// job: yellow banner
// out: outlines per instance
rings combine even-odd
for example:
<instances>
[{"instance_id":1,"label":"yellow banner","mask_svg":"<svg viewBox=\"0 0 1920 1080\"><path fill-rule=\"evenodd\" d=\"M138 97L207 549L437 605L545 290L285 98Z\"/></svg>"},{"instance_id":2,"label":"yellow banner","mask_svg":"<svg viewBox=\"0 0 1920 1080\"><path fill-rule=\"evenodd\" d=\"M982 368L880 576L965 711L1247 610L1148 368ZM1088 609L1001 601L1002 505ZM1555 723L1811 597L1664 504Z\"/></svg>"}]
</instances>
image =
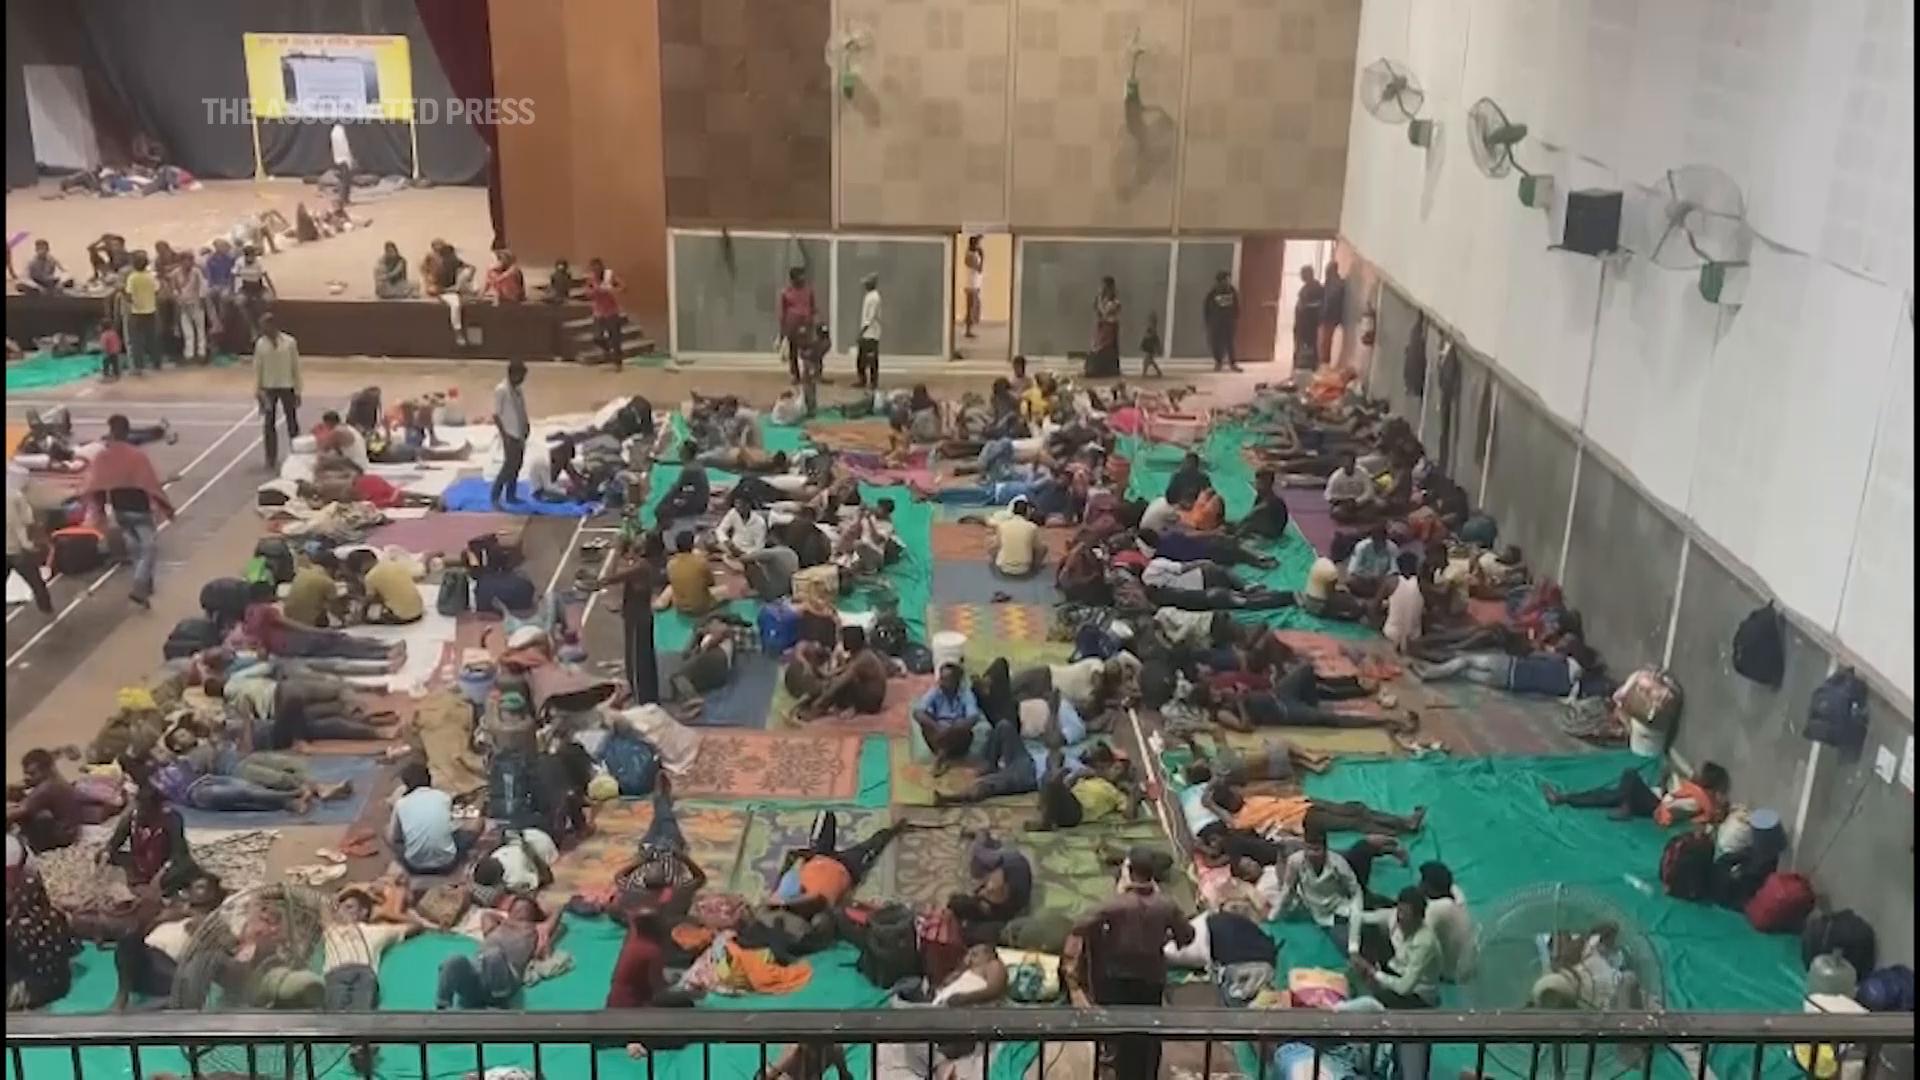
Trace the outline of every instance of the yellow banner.
<instances>
[{"instance_id":1,"label":"yellow banner","mask_svg":"<svg viewBox=\"0 0 1920 1080\"><path fill-rule=\"evenodd\" d=\"M408 38L395 35L245 33L244 46L251 108L255 118L330 121L368 120L411 121L414 115Z\"/></svg>"}]
</instances>

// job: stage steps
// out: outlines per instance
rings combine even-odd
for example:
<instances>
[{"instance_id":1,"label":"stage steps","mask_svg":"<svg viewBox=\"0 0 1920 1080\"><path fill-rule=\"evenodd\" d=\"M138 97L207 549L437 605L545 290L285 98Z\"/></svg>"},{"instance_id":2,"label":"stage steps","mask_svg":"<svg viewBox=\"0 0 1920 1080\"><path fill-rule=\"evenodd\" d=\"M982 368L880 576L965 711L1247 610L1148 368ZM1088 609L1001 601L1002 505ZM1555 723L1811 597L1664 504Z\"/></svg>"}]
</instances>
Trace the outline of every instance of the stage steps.
<instances>
[{"instance_id":1,"label":"stage steps","mask_svg":"<svg viewBox=\"0 0 1920 1080\"><path fill-rule=\"evenodd\" d=\"M593 319L588 316L565 319L562 324L562 331L571 344L573 358L583 361L597 361L601 359L601 349L595 338ZM621 353L623 361L660 352L658 345L637 322L628 319L623 326Z\"/></svg>"}]
</instances>

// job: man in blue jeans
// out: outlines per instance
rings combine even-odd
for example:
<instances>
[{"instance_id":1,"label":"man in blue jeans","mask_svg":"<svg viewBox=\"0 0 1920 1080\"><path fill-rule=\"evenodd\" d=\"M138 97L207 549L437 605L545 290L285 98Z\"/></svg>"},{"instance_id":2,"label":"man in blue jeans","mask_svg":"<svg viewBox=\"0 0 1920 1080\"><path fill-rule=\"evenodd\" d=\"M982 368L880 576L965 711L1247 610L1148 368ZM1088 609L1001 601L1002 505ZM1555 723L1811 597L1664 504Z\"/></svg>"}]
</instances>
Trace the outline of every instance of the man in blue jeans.
<instances>
[{"instance_id":1,"label":"man in blue jeans","mask_svg":"<svg viewBox=\"0 0 1920 1080\"><path fill-rule=\"evenodd\" d=\"M130 599L139 606L148 607L154 586L158 530L174 514L149 457L131 441L132 428L127 416L116 414L108 419L108 435L89 467L84 494L91 515L98 517L111 516L125 535L134 570Z\"/></svg>"},{"instance_id":2,"label":"man in blue jeans","mask_svg":"<svg viewBox=\"0 0 1920 1080\"><path fill-rule=\"evenodd\" d=\"M547 917L533 900L517 897L505 913L486 909L479 914L486 934L477 954L448 956L439 969L436 1008L508 1008L520 991L528 965L536 958L546 955L561 930L559 909Z\"/></svg>"}]
</instances>

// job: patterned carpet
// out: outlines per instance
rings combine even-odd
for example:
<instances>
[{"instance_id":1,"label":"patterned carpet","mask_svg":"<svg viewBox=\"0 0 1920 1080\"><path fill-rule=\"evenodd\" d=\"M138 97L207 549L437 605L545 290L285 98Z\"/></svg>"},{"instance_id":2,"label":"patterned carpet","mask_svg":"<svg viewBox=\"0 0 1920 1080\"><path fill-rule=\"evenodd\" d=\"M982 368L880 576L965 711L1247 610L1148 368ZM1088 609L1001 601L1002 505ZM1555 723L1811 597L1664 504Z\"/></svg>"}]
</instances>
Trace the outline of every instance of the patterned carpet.
<instances>
[{"instance_id":1,"label":"patterned carpet","mask_svg":"<svg viewBox=\"0 0 1920 1080\"><path fill-rule=\"evenodd\" d=\"M1140 843L1167 849L1168 843L1158 824L1149 818L1044 833L1023 831L1036 815L1031 807L969 807L906 810L902 817L911 823L938 827L910 831L897 840L896 883L901 899L910 904L938 904L955 891L968 889L967 855L971 842L961 836L964 830L989 831L998 837L1012 841L1027 853L1036 872L1033 911L1080 915L1112 895L1117 869L1101 859L1102 844L1123 852L1128 846ZM1182 879L1168 886L1183 904L1191 904L1190 886Z\"/></svg>"},{"instance_id":2,"label":"patterned carpet","mask_svg":"<svg viewBox=\"0 0 1920 1080\"><path fill-rule=\"evenodd\" d=\"M601 804L596 814L594 834L566 853L554 867L553 892L563 899L576 894L592 895L611 888L615 874L635 857L640 842L652 820L651 800L616 801ZM731 881L740 857L740 845L750 822L749 808L684 802L675 807L692 859L707 873L714 888L724 888Z\"/></svg>"},{"instance_id":3,"label":"patterned carpet","mask_svg":"<svg viewBox=\"0 0 1920 1080\"><path fill-rule=\"evenodd\" d=\"M858 768L861 738L854 734L830 736L721 729L704 731L701 751L689 773L675 782L677 795L737 799L850 800L858 793Z\"/></svg>"},{"instance_id":4,"label":"patterned carpet","mask_svg":"<svg viewBox=\"0 0 1920 1080\"><path fill-rule=\"evenodd\" d=\"M956 631L971 637L981 636L1009 641L1045 642L1053 615L1053 607L1031 604L1009 603L992 604L936 603L929 615L930 628L934 631Z\"/></svg>"}]
</instances>

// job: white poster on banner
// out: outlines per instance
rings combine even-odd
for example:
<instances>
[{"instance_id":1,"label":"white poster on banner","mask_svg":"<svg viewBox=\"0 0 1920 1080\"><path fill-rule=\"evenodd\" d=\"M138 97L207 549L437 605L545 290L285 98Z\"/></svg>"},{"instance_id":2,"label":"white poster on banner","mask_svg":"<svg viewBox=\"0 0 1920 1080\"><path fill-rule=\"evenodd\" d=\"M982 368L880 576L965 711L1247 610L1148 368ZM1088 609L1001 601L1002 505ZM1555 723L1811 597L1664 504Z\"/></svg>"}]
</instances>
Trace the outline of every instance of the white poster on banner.
<instances>
[{"instance_id":1,"label":"white poster on banner","mask_svg":"<svg viewBox=\"0 0 1920 1080\"><path fill-rule=\"evenodd\" d=\"M1910 734L1906 740L1904 751L1899 765L1898 774L1899 781L1911 795L1915 790L1914 737Z\"/></svg>"}]
</instances>

